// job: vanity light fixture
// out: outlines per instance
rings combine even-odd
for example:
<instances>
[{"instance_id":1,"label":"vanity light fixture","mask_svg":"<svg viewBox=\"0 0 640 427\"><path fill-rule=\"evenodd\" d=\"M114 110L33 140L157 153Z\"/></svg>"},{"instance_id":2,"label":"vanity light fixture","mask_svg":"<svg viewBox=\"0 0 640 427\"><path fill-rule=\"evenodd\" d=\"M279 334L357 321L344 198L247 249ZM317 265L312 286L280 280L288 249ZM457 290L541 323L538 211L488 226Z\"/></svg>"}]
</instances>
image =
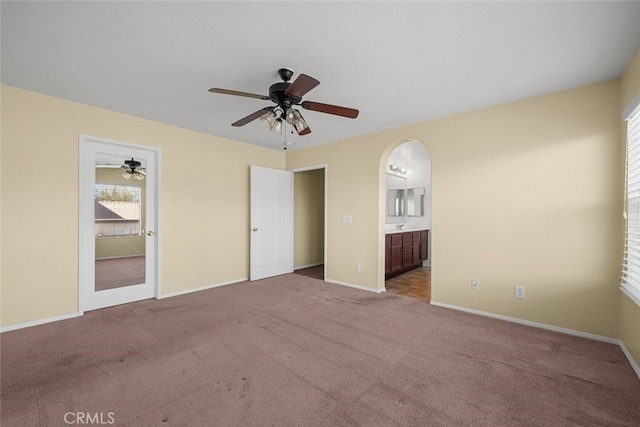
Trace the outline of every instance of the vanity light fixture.
<instances>
[{"instance_id":1,"label":"vanity light fixture","mask_svg":"<svg viewBox=\"0 0 640 427\"><path fill-rule=\"evenodd\" d=\"M408 173L408 170L404 168L391 164L389 164L389 169L390 171L398 174L405 175Z\"/></svg>"}]
</instances>

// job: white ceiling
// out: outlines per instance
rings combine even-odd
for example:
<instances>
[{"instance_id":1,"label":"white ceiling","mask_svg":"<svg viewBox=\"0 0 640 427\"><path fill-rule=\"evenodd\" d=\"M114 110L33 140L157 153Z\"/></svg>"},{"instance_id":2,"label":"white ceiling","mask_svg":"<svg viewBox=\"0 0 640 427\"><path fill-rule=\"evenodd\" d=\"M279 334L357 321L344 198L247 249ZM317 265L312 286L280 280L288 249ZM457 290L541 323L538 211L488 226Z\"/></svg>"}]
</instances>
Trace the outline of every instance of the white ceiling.
<instances>
[{"instance_id":1,"label":"white ceiling","mask_svg":"<svg viewBox=\"0 0 640 427\"><path fill-rule=\"evenodd\" d=\"M243 1L176 2L61 2L1 1L1 82L5 84L231 139L281 150L283 138L267 131L257 120L238 129L229 124L272 103L268 101L209 93L208 88L217 87L267 95L270 84L280 81L276 71L283 66L311 75L322 83L303 99L358 108L361 116L354 120L301 109L313 132L307 136L287 135L298 149L471 110L620 77L640 42L640 2L406 2Z\"/></svg>"}]
</instances>

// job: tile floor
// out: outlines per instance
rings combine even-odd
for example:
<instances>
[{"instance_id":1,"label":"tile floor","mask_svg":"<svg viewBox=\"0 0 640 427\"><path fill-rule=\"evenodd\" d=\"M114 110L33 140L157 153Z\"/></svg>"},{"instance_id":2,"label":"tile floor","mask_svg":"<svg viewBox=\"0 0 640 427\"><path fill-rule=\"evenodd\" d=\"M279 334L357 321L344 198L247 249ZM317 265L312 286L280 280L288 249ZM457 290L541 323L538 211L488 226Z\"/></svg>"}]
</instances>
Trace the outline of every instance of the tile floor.
<instances>
[{"instance_id":1,"label":"tile floor","mask_svg":"<svg viewBox=\"0 0 640 427\"><path fill-rule=\"evenodd\" d=\"M390 279L385 282L385 287L387 292L413 297L426 302L430 302L431 292L431 284L430 267L420 267Z\"/></svg>"}]
</instances>

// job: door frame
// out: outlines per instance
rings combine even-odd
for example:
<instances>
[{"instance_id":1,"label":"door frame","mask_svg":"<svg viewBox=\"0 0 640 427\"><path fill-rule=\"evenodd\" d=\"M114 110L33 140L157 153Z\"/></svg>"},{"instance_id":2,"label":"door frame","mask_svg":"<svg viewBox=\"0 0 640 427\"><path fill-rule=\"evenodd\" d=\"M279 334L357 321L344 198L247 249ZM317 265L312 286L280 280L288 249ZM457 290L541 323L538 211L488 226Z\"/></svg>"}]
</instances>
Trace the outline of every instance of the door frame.
<instances>
[{"instance_id":1,"label":"door frame","mask_svg":"<svg viewBox=\"0 0 640 427\"><path fill-rule=\"evenodd\" d=\"M151 179L154 188L153 195L154 201L153 230L155 234L153 239L147 239L145 245L153 244L153 255L151 263L153 267L153 297L158 299L161 294L160 260L161 248L158 230L161 230L160 217L160 199L161 151L157 148L79 134L78 142L79 146L78 201L78 298L78 314L83 315L85 310L89 310L88 303L88 298L84 291L88 282L95 283L95 236L87 230L93 230L94 218L93 196L95 187L95 144L99 145L106 150L110 148L115 150L130 149L145 151L155 166L155 173L148 175L146 179Z\"/></svg>"},{"instance_id":2,"label":"door frame","mask_svg":"<svg viewBox=\"0 0 640 427\"><path fill-rule=\"evenodd\" d=\"M328 163L319 164L303 167L289 169L290 172L294 173L323 169L324 171L324 223L323 225L324 229L323 234L324 244L323 259L324 265L323 272L324 280L327 281L328 261L328 251L327 253L328 245L328 232L327 228L328 214ZM295 191L293 191L294 197L293 205L295 208ZM295 241L295 234L294 236L294 243ZM295 179L294 181L294 187L295 185ZM294 250L295 252L295 245Z\"/></svg>"}]
</instances>

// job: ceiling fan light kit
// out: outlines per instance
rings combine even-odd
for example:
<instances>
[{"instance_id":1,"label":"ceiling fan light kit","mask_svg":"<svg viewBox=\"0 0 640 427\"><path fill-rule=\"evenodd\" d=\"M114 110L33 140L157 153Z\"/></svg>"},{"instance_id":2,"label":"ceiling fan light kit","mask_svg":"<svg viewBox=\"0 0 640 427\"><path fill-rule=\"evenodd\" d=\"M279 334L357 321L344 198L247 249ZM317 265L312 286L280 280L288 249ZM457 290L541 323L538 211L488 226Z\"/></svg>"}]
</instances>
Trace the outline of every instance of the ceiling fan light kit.
<instances>
[{"instance_id":1,"label":"ceiling fan light kit","mask_svg":"<svg viewBox=\"0 0 640 427\"><path fill-rule=\"evenodd\" d=\"M241 127L259 118L265 127L274 133L283 134L283 119L295 129L298 135L302 136L311 133L310 127L299 111L292 106L299 105L306 110L315 111L355 119L360 112L356 109L309 101L301 101L304 95L321 83L317 79L301 73L292 83L289 82L294 74L293 70L288 68L281 68L278 72L282 82L278 82L270 86L268 96L220 88L211 88L208 92L274 101L277 107L267 107L257 111L233 123L232 126Z\"/></svg>"},{"instance_id":2,"label":"ceiling fan light kit","mask_svg":"<svg viewBox=\"0 0 640 427\"><path fill-rule=\"evenodd\" d=\"M282 119L276 115L275 109L271 109L271 110L259 118L266 128L272 132L282 134Z\"/></svg>"},{"instance_id":3,"label":"ceiling fan light kit","mask_svg":"<svg viewBox=\"0 0 640 427\"><path fill-rule=\"evenodd\" d=\"M126 160L121 168L125 169L122 175L125 179L129 179L133 178L133 180L140 181L145 179L145 173L139 169L141 166L141 162L134 160L132 157L131 160Z\"/></svg>"},{"instance_id":4,"label":"ceiling fan light kit","mask_svg":"<svg viewBox=\"0 0 640 427\"><path fill-rule=\"evenodd\" d=\"M141 181L145 179L145 176L139 171L132 171L126 170L128 171L123 172L122 176L126 179L130 179L133 178L133 180L137 181Z\"/></svg>"},{"instance_id":5,"label":"ceiling fan light kit","mask_svg":"<svg viewBox=\"0 0 640 427\"><path fill-rule=\"evenodd\" d=\"M286 113L286 121L295 128L296 132L301 135L307 134L302 132L306 129L310 129L307 123L304 119L299 111L293 108L289 108Z\"/></svg>"}]
</instances>

